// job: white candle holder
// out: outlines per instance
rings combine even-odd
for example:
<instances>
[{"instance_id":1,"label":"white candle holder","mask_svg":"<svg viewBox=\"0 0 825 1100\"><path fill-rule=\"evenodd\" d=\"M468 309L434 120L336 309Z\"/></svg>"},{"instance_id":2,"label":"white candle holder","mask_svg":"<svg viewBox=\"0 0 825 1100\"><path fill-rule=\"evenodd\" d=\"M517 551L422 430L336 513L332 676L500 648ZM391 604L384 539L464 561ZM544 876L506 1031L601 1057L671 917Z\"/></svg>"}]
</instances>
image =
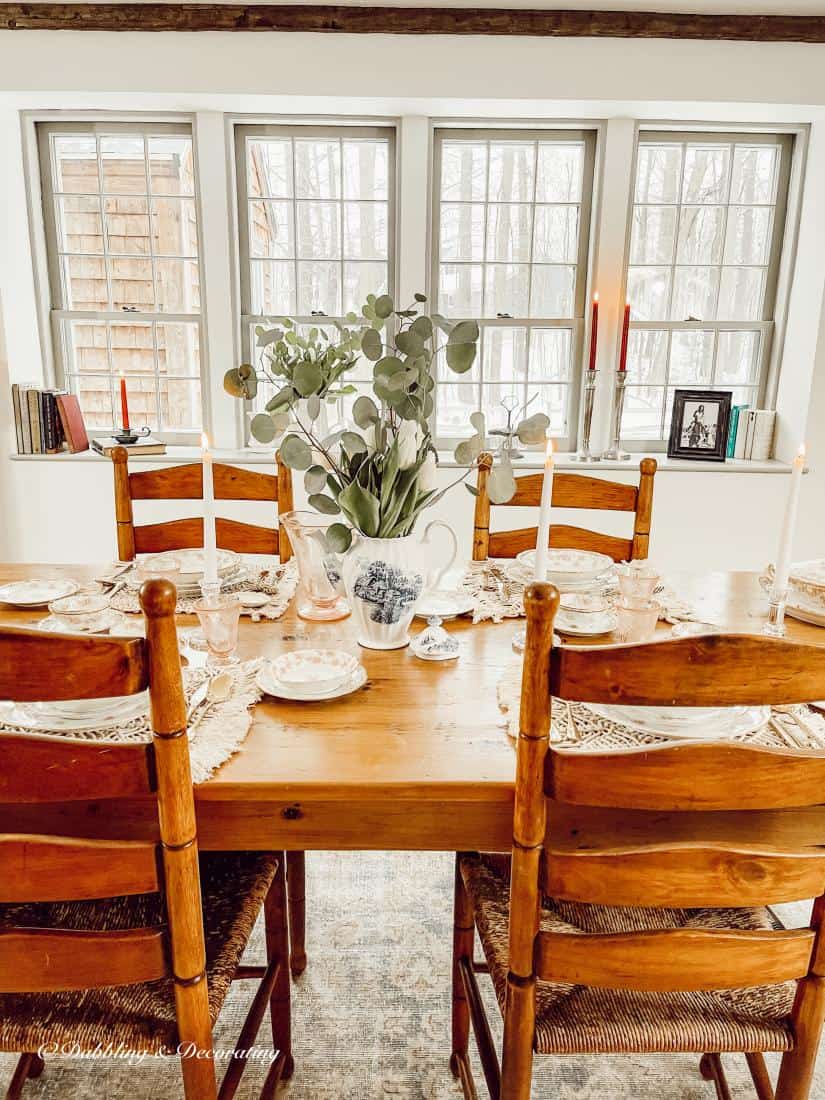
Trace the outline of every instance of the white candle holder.
<instances>
[{"instance_id":1,"label":"white candle holder","mask_svg":"<svg viewBox=\"0 0 825 1100\"><path fill-rule=\"evenodd\" d=\"M762 634L772 637L784 637L787 631L784 620L788 591L787 587L780 589L773 585L769 593L769 605L768 618L762 629Z\"/></svg>"},{"instance_id":2,"label":"white candle holder","mask_svg":"<svg viewBox=\"0 0 825 1100\"><path fill-rule=\"evenodd\" d=\"M601 455L602 459L610 461L625 461L631 458L630 453L623 451L621 447L621 427L627 377L627 371L617 370L614 393L612 434L613 445Z\"/></svg>"},{"instance_id":3,"label":"white candle holder","mask_svg":"<svg viewBox=\"0 0 825 1100\"><path fill-rule=\"evenodd\" d=\"M584 400L581 441L575 455L571 455L571 461L582 462L595 462L601 459L600 455L591 453L590 446L592 421L595 395L597 370L588 369L585 373Z\"/></svg>"}]
</instances>

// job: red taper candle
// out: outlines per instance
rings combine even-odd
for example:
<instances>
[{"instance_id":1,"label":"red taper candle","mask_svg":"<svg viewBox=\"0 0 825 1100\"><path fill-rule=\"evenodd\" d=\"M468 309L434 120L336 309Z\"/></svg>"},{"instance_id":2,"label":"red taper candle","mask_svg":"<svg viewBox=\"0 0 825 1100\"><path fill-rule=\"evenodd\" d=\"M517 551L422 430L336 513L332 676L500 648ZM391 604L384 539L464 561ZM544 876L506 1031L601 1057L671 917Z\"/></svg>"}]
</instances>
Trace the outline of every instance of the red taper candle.
<instances>
[{"instance_id":1,"label":"red taper candle","mask_svg":"<svg viewBox=\"0 0 825 1100\"><path fill-rule=\"evenodd\" d=\"M121 374L120 379L120 396L122 416L122 426L125 430L129 430L130 426L128 407L127 394L125 378Z\"/></svg>"},{"instance_id":2,"label":"red taper candle","mask_svg":"<svg viewBox=\"0 0 825 1100\"><path fill-rule=\"evenodd\" d=\"M628 342L630 318L630 303L626 303L624 313L620 352L619 366L618 368L620 372L626 372L626 366Z\"/></svg>"},{"instance_id":3,"label":"red taper candle","mask_svg":"<svg viewBox=\"0 0 825 1100\"><path fill-rule=\"evenodd\" d=\"M589 370L596 370L596 365L597 340L598 330L598 308L599 304L598 299L598 291L593 295L590 339L589 362Z\"/></svg>"}]
</instances>

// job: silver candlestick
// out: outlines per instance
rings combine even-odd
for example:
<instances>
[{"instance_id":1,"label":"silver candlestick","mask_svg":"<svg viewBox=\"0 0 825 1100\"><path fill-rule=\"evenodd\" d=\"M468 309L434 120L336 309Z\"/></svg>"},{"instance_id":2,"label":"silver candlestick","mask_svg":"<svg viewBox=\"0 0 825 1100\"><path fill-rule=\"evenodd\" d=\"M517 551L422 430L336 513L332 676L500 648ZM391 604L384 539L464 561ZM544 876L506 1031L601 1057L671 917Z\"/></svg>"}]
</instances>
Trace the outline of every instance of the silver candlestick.
<instances>
[{"instance_id":1,"label":"silver candlestick","mask_svg":"<svg viewBox=\"0 0 825 1100\"><path fill-rule=\"evenodd\" d=\"M590 452L591 431L596 383L597 369L588 369L585 374L584 399L584 405L581 440L576 454L571 456L571 460L579 462L599 461L601 456Z\"/></svg>"},{"instance_id":2,"label":"silver candlestick","mask_svg":"<svg viewBox=\"0 0 825 1100\"><path fill-rule=\"evenodd\" d=\"M621 427L627 377L627 371L617 370L614 394L613 419L612 435L613 445L601 455L604 460L629 460L632 456L621 449Z\"/></svg>"}]
</instances>

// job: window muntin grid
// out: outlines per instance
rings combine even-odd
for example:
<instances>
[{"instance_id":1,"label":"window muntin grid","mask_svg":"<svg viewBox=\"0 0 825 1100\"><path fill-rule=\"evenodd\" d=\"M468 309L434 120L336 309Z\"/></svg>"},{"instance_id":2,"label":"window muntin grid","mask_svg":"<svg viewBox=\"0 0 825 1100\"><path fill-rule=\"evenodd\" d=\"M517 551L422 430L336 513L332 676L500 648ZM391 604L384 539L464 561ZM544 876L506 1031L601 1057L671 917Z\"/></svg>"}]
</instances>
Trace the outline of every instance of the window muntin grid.
<instances>
[{"instance_id":1,"label":"window muntin grid","mask_svg":"<svg viewBox=\"0 0 825 1100\"><path fill-rule=\"evenodd\" d=\"M469 373L457 377L440 361L436 397L436 433L445 446L469 433L469 414L482 407L490 428L502 428L508 414L502 402L522 404L530 398L529 412L547 412L554 436L565 444L575 424L578 370L584 310L587 248L593 172L594 134L576 131L499 131L439 129L435 134L435 193L433 227L433 282L436 308L450 319L479 318L481 331L479 357Z\"/></svg>"},{"instance_id":2,"label":"window muntin grid","mask_svg":"<svg viewBox=\"0 0 825 1100\"><path fill-rule=\"evenodd\" d=\"M240 241L242 337L245 361L258 363L255 327L270 318L293 316L301 334L316 326L335 338L335 329L324 321L345 321L348 311L359 313L368 293L394 292L394 131L389 127L255 125L235 127ZM356 372L345 380L354 383L360 392L371 393L371 364L359 362ZM262 409L273 392L269 383L263 383L251 407ZM347 414L357 394L342 401L342 413Z\"/></svg>"},{"instance_id":3,"label":"window muntin grid","mask_svg":"<svg viewBox=\"0 0 825 1100\"><path fill-rule=\"evenodd\" d=\"M623 421L623 438L648 443L663 442L668 436L674 389L688 387L732 389L734 404L757 405L763 398L773 325L774 300L784 226L792 145L790 136L745 134L705 135L646 134L639 140L628 261L627 297L633 309L628 351L628 381Z\"/></svg>"},{"instance_id":4,"label":"window muntin grid","mask_svg":"<svg viewBox=\"0 0 825 1100\"><path fill-rule=\"evenodd\" d=\"M198 232L193 141L189 126L142 123L38 124L41 182L50 281L52 330L60 383L78 395L88 428L109 430L120 424L119 374L127 379L132 425L146 425L166 438L200 430L202 419L201 386L201 319Z\"/></svg>"}]
</instances>

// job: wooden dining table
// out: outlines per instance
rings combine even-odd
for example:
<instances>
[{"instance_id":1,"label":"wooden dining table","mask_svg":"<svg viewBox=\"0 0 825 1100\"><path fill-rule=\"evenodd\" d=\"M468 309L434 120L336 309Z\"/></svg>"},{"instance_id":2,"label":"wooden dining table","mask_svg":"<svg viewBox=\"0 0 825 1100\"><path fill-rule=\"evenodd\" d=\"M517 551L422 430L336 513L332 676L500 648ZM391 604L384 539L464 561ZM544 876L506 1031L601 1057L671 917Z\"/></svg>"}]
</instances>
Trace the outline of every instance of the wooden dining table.
<instances>
[{"instance_id":1,"label":"wooden dining table","mask_svg":"<svg viewBox=\"0 0 825 1100\"><path fill-rule=\"evenodd\" d=\"M331 701L304 703L265 698L254 707L251 729L238 752L196 789L199 844L203 849L324 850L508 850L511 842L515 756L498 703L497 687L505 676L518 677L520 661L512 649L513 636L525 620L477 623L462 618L446 625L461 643L458 661L432 662L416 659L409 650L359 651L369 679L356 693ZM758 633L766 617L767 602L754 572L669 575L668 583L701 619L730 631ZM0 806L0 829L14 821L14 831L23 831L28 813L43 827L45 814L58 815L62 826L80 835L113 836L157 833L154 803L119 802L116 811L102 802L28 808ZM303 622L291 607L278 621L241 619L239 657L272 657L301 645L319 644L357 650L351 619L327 625ZM0 583L21 579L67 577L83 582L102 575L103 567L0 563ZM33 626L46 611L19 610L0 603L0 625ZM788 637L825 646L825 629L787 619ZM820 844L825 833L825 805L820 813L804 815L801 838ZM670 628L660 623L663 638Z\"/></svg>"}]
</instances>

